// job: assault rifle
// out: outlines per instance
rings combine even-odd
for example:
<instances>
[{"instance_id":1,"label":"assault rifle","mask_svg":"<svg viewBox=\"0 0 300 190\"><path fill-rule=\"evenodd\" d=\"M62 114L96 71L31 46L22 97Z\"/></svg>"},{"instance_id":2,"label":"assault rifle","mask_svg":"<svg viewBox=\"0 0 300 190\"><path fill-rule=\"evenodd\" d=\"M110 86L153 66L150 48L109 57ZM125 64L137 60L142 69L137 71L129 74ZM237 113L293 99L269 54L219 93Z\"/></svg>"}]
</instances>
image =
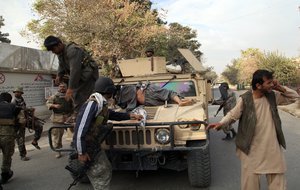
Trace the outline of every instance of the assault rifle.
<instances>
[{"instance_id":1,"label":"assault rifle","mask_svg":"<svg viewBox=\"0 0 300 190\"><path fill-rule=\"evenodd\" d=\"M212 105L219 105L219 107L215 115L213 116L216 117L217 116L220 111L221 111L224 106L226 102L226 100L218 99L219 100L214 100L212 103Z\"/></svg>"},{"instance_id":2,"label":"assault rifle","mask_svg":"<svg viewBox=\"0 0 300 190\"><path fill-rule=\"evenodd\" d=\"M34 108L26 108L24 111L25 116L26 120L26 127L30 130L39 130L40 126L43 126L46 122L46 121L35 116L34 115L34 110L35 112Z\"/></svg>"},{"instance_id":3,"label":"assault rifle","mask_svg":"<svg viewBox=\"0 0 300 190\"><path fill-rule=\"evenodd\" d=\"M75 151L71 153L69 157L69 161L70 163L64 168L66 169L70 172L73 177L74 180L73 181L68 188L68 190L70 190L72 186L75 186L82 178L86 176L86 172L87 172L89 168L93 163L97 154L101 151L101 145L102 143L111 132L113 128L113 124L111 123L107 123L107 125L103 125L99 126L100 128L99 136L97 138L97 142L99 142L96 147L93 148L94 152L90 155L91 160L86 162L87 163L81 163L76 159L78 159L78 155Z\"/></svg>"},{"instance_id":4,"label":"assault rifle","mask_svg":"<svg viewBox=\"0 0 300 190\"><path fill-rule=\"evenodd\" d=\"M78 161L77 162L77 168L75 168L71 165L72 164L65 166L65 170L66 169L74 176L74 180L73 181L68 188L68 190L69 190L78 183L79 180L86 176L86 173L90 166L92 162L92 161L87 161L86 163L82 163ZM72 160L77 160L78 158L78 154L75 152L73 152L69 155L69 159L70 159L72 163ZM96 150L94 151L98 153L101 150ZM91 159L93 160L95 158Z\"/></svg>"}]
</instances>

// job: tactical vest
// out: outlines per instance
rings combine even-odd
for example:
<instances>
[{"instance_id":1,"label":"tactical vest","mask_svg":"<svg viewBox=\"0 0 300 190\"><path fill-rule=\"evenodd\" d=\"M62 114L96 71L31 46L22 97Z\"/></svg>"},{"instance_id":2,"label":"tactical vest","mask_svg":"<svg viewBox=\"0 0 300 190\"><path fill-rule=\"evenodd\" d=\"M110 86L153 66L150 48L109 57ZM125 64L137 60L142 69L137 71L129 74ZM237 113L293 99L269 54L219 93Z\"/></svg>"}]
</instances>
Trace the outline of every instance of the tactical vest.
<instances>
[{"instance_id":1,"label":"tactical vest","mask_svg":"<svg viewBox=\"0 0 300 190\"><path fill-rule=\"evenodd\" d=\"M66 48L74 46L72 47L74 47L82 50L83 52L83 57L82 64L84 67L89 66L91 66L93 68L98 68L98 67L93 58L92 57L91 53L86 50L85 48L81 47L75 43L73 42L71 42L67 44L66 47Z\"/></svg>"},{"instance_id":2,"label":"tactical vest","mask_svg":"<svg viewBox=\"0 0 300 190\"><path fill-rule=\"evenodd\" d=\"M246 154L248 154L249 153L252 141L255 131L256 123L257 121L255 108L252 93L252 91L248 91L242 95L240 96L243 100L243 112L239 120L238 132L236 138L236 146L242 151ZM275 92L271 92L266 94L265 95L270 105L270 108L276 131L278 141L280 145L284 148L286 148L286 145L283 133L282 131L281 122L278 112L276 102Z\"/></svg>"},{"instance_id":3,"label":"tactical vest","mask_svg":"<svg viewBox=\"0 0 300 190\"><path fill-rule=\"evenodd\" d=\"M1 136L5 135L6 136L16 136L15 123L16 106L14 104L5 102L0 102L0 132Z\"/></svg>"},{"instance_id":4,"label":"tactical vest","mask_svg":"<svg viewBox=\"0 0 300 190\"><path fill-rule=\"evenodd\" d=\"M53 109L53 112L57 114L67 114L72 113L72 107L73 109L72 101L67 101L66 102L65 97L61 97L57 95L55 95L53 102L54 104L58 104L62 106L61 107L56 109Z\"/></svg>"},{"instance_id":5,"label":"tactical vest","mask_svg":"<svg viewBox=\"0 0 300 190\"><path fill-rule=\"evenodd\" d=\"M103 107L101 111L98 115L94 120L91 126L87 132L85 139L87 147L87 154L88 152L91 156L94 152L96 148L102 146L100 145L102 144L97 141L100 134L100 132L101 126L106 125L108 120L109 116L108 106L106 102L104 102Z\"/></svg>"},{"instance_id":6,"label":"tactical vest","mask_svg":"<svg viewBox=\"0 0 300 190\"><path fill-rule=\"evenodd\" d=\"M11 104L12 103L1 102L0 105L0 126L14 125L15 123L15 105Z\"/></svg>"},{"instance_id":7,"label":"tactical vest","mask_svg":"<svg viewBox=\"0 0 300 190\"><path fill-rule=\"evenodd\" d=\"M81 64L82 64L82 69L81 73L80 78L82 81L87 81L91 79L92 78L96 80L98 77L98 66L97 64L92 57L90 52L89 52L82 47L81 47L73 42L71 42L66 45L66 52L65 50L63 57L59 56L59 60L61 61L68 62L67 56L66 54L69 50L70 49L74 48L79 49L82 51L83 57ZM68 74L70 74L70 72L69 68L64 67ZM66 64L61 64L64 65Z\"/></svg>"}]
</instances>

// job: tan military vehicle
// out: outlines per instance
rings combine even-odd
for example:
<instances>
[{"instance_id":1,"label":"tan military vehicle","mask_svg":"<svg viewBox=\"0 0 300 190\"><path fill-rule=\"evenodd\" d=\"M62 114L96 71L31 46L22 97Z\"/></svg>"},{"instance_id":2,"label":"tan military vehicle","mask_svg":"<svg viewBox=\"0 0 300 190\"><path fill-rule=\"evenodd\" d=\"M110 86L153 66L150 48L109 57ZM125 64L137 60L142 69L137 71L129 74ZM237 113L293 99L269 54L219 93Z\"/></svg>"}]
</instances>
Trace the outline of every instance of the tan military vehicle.
<instances>
[{"instance_id":1,"label":"tan military vehicle","mask_svg":"<svg viewBox=\"0 0 300 190\"><path fill-rule=\"evenodd\" d=\"M180 107L178 104L167 104L159 106L144 107L147 113L147 119L144 127L138 122L131 121L113 122L113 130L111 134L102 145L111 161L114 170L134 170L138 171L147 170L156 170L159 168L164 168L179 171L187 169L191 186L206 187L210 185L211 175L209 149L209 137L204 125L208 122L208 103L211 98L210 84L199 74L202 70L201 64L192 54L189 50L184 49L180 49L180 51L194 68L198 72L186 74L174 74L166 72L166 63L165 58L160 57L142 58L121 61L119 65L123 78L114 79L115 85L129 85L148 82L170 90L176 91L179 95L187 98L194 99L195 103L193 105Z\"/></svg>"},{"instance_id":2,"label":"tan military vehicle","mask_svg":"<svg viewBox=\"0 0 300 190\"><path fill-rule=\"evenodd\" d=\"M187 169L191 186L202 187L210 186L211 174L209 150L209 136L205 128L208 121L208 102L212 100L210 85L200 74L203 70L201 64L188 49L178 49L181 53L195 69L196 73L181 74L174 69L176 74L167 72L165 58L161 57L140 58L128 60L122 60L119 65L123 78L118 78L114 79L115 84L123 86L128 85L135 85L139 83L150 83L176 92L181 96L194 100L195 104L187 106L178 106L178 104L172 104L166 103L160 106L149 106L143 107L147 114L145 123L137 122L132 120L119 122L112 121L113 127L111 132L105 129L103 133L110 134L106 139L104 134L100 139L105 139L100 148L105 150L114 170L134 170L138 172L145 170L156 170L160 168L170 169L180 171ZM52 144L51 131L56 128L72 128L74 125L60 125L49 128L49 143L52 150L59 152L71 152L67 167L75 181L70 186L75 185L77 181L84 182L89 182L85 172L89 165L82 166L77 159L77 153L72 149L55 149Z\"/></svg>"}]
</instances>

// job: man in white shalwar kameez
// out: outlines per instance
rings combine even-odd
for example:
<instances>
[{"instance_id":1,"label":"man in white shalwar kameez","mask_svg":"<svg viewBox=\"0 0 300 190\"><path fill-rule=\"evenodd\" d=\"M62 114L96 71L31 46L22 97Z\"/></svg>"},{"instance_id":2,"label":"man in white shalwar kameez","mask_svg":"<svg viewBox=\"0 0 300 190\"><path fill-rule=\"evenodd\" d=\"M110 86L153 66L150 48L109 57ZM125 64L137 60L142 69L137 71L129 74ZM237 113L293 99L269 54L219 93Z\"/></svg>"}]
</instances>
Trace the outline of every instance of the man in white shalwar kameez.
<instances>
[{"instance_id":1,"label":"man in white shalwar kameez","mask_svg":"<svg viewBox=\"0 0 300 190\"><path fill-rule=\"evenodd\" d=\"M227 125L239 120L239 126L236 140L237 150L237 154L241 161L241 190L260 190L260 175L266 175L269 190L286 190L286 180L284 174L286 170L285 160L282 148L286 148L285 142L281 127L281 123L277 109L277 105L293 103L299 96L296 91L283 86L273 79L272 73L266 70L258 70L253 74L252 85L252 89L244 94L239 98L236 106L218 123L213 123L208 126L208 129L213 128L218 130Z\"/></svg>"}]
</instances>

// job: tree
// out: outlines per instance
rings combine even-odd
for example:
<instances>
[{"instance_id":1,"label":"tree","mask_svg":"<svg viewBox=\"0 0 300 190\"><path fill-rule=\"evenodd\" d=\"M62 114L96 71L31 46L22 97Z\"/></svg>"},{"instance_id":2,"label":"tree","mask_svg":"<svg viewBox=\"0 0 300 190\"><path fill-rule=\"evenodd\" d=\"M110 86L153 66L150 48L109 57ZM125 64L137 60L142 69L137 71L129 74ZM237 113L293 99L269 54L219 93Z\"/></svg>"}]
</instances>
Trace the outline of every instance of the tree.
<instances>
[{"instance_id":1,"label":"tree","mask_svg":"<svg viewBox=\"0 0 300 190\"><path fill-rule=\"evenodd\" d=\"M193 70L190 64L187 64L187 60L182 56L178 50L178 48L185 48L191 50L196 57L202 62L202 53L199 49L201 45L196 39L197 35L196 31L186 26L182 26L181 24L177 23L170 23L167 27L164 33L157 33L157 35L152 37L149 41L147 45L148 47L152 47L155 51L155 56L161 56L166 57L167 61L172 62L176 62L184 66L184 72L192 72Z\"/></svg>"},{"instance_id":2,"label":"tree","mask_svg":"<svg viewBox=\"0 0 300 190\"><path fill-rule=\"evenodd\" d=\"M0 42L5 43L11 43L11 39L10 41L7 37L10 35L7 33L3 33L0 31ZM3 25L4 26L5 26L4 21L4 20L3 16L0 16L0 30Z\"/></svg>"},{"instance_id":3,"label":"tree","mask_svg":"<svg viewBox=\"0 0 300 190\"><path fill-rule=\"evenodd\" d=\"M72 41L83 46L92 52L96 60L107 66L108 70L115 70L109 65L110 61L115 61L119 59L127 59L144 56L145 49L150 46L154 48L157 56L166 56L168 61L177 58L182 58L176 48L190 48L198 58L201 58L202 53L198 50L201 44L195 40L197 36L196 32L190 28L182 26L177 23L173 23L168 26L166 26L157 11L151 9L152 2L148 0L106 0L102 1L94 0L36 0L33 6L33 10L38 14L38 19L34 19L29 22L25 30L21 34L36 40L41 43L45 37L49 35L54 35L59 37L64 41Z\"/></svg>"},{"instance_id":4,"label":"tree","mask_svg":"<svg viewBox=\"0 0 300 190\"><path fill-rule=\"evenodd\" d=\"M241 58L237 60L238 75L238 79L239 83L248 84L250 84L252 77L253 73L258 69L258 61L262 54L259 49L255 48L249 48L246 50L241 50Z\"/></svg>"},{"instance_id":5,"label":"tree","mask_svg":"<svg viewBox=\"0 0 300 190\"><path fill-rule=\"evenodd\" d=\"M147 42L149 38L157 34L165 31L165 28L157 24L157 20L156 16L149 8L149 2L145 1L113 0L97 1L99 0L79 0L75 1L69 0L36 0L33 6L33 10L38 13L39 18L33 20L28 23L27 28L22 35L32 36L41 41L48 35L55 35L60 37L65 41L72 41L84 46L93 52L98 59L105 60L110 59L115 56L118 58L132 58L143 54L144 46Z\"/></svg>"},{"instance_id":6,"label":"tree","mask_svg":"<svg viewBox=\"0 0 300 190\"><path fill-rule=\"evenodd\" d=\"M270 70L270 71L274 72L274 75L277 80L286 85L296 84L299 79L298 73L297 72L297 68L295 62L291 61L293 60L284 56L278 52L266 52L259 60L259 68L264 69Z\"/></svg>"},{"instance_id":7,"label":"tree","mask_svg":"<svg viewBox=\"0 0 300 190\"><path fill-rule=\"evenodd\" d=\"M238 84L238 73L239 71L237 65L238 65L238 61L239 60L235 59L233 60L231 65L227 65L224 72L223 71L221 75L226 78L229 83L234 85Z\"/></svg>"},{"instance_id":8,"label":"tree","mask_svg":"<svg viewBox=\"0 0 300 190\"><path fill-rule=\"evenodd\" d=\"M208 67L205 72L204 74L204 78L213 82L214 81L218 78L218 76L216 72L215 72L213 67Z\"/></svg>"},{"instance_id":9,"label":"tree","mask_svg":"<svg viewBox=\"0 0 300 190\"><path fill-rule=\"evenodd\" d=\"M258 69L266 69L270 71L274 72L274 77L282 83L286 85L294 85L298 83L300 79L297 67L297 62L292 60L293 59L288 58L277 52L262 52L256 48L249 48L246 50L241 50L241 57L234 60L232 65L228 65L226 69L222 74L225 77L231 82L229 83L234 83L236 72L237 74L237 82L239 83L250 84L251 79L254 72Z\"/></svg>"}]
</instances>

